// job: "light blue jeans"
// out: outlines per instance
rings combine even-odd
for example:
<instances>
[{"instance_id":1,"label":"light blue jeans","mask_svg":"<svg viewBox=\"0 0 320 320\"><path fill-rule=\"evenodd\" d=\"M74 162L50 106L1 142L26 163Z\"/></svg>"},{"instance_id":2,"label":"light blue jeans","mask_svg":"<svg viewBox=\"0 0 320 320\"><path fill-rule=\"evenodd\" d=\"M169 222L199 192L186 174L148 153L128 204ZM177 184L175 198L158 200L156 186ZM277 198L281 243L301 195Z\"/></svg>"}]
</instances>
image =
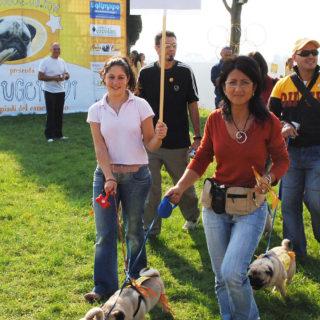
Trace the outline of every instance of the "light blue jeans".
<instances>
[{"instance_id":1,"label":"light blue jeans","mask_svg":"<svg viewBox=\"0 0 320 320\"><path fill-rule=\"evenodd\" d=\"M213 270L215 274L215 288L220 308L220 312L223 320L255 320L259 319L259 312L253 296L252 290L249 279L247 275L247 270L257 246L263 233L267 212L267 203L263 202L261 206L251 214L244 216L237 216L225 214L217 214L210 209L203 208L203 222L207 243L209 253Z\"/></svg>"},{"instance_id":2,"label":"light blue jeans","mask_svg":"<svg viewBox=\"0 0 320 320\"><path fill-rule=\"evenodd\" d=\"M143 220L145 201L152 183L150 172L147 165L140 168L137 172L133 173L120 174L114 173L113 174L118 183L116 198L116 204L113 196L109 196L110 207L103 209L100 204L94 201L94 205L96 232L95 259L94 264L94 287L93 291L103 296L107 296L114 293L118 288L117 242L117 217L115 207L121 200L122 209L122 213L126 236L127 260L131 278L138 278L140 270L148 265L145 247L134 269L131 268L142 247L144 239ZM95 171L93 185L93 195L95 200L103 191L105 178L99 165Z\"/></svg>"},{"instance_id":3,"label":"light blue jeans","mask_svg":"<svg viewBox=\"0 0 320 320\"><path fill-rule=\"evenodd\" d=\"M303 214L303 201L311 214L311 219L314 236L319 243L320 241L320 146L312 146L301 148L289 147L288 149L290 160L290 167L286 174L282 179L281 190L281 209L283 217L283 237L290 239L293 243L293 249L297 256L307 256L306 238L304 229Z\"/></svg>"}]
</instances>

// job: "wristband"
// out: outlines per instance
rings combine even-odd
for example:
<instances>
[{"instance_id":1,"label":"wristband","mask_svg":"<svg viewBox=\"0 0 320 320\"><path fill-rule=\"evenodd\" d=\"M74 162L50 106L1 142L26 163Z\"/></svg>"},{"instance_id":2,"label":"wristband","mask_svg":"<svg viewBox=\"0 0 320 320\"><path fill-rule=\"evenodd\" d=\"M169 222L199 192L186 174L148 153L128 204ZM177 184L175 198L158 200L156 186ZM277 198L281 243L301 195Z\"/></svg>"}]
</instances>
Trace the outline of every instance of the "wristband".
<instances>
[{"instance_id":1,"label":"wristband","mask_svg":"<svg viewBox=\"0 0 320 320\"><path fill-rule=\"evenodd\" d=\"M202 136L193 136L193 140L201 140L202 138Z\"/></svg>"},{"instance_id":2,"label":"wristband","mask_svg":"<svg viewBox=\"0 0 320 320\"><path fill-rule=\"evenodd\" d=\"M117 183L117 180L110 178L111 179L106 179L105 183L111 181Z\"/></svg>"}]
</instances>

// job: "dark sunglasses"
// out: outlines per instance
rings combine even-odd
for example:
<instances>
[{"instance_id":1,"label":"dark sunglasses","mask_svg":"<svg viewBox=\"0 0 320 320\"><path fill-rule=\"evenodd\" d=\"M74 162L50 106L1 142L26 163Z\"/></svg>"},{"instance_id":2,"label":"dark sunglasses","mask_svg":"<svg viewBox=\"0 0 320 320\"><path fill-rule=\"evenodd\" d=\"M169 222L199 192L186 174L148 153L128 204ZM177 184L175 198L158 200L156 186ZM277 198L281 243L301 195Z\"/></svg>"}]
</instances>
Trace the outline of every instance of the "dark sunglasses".
<instances>
[{"instance_id":1,"label":"dark sunglasses","mask_svg":"<svg viewBox=\"0 0 320 320\"><path fill-rule=\"evenodd\" d=\"M314 56L318 56L319 53L318 50L304 50L299 53L297 53L295 54L303 57L306 57L310 55L311 53Z\"/></svg>"}]
</instances>

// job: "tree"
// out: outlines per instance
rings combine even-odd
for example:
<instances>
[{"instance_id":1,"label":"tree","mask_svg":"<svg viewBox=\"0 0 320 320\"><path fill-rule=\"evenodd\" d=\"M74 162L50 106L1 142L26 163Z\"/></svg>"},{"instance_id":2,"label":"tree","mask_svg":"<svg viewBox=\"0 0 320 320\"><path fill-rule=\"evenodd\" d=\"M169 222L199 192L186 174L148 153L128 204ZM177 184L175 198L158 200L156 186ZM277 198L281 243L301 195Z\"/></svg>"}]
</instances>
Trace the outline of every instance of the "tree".
<instances>
[{"instance_id":1,"label":"tree","mask_svg":"<svg viewBox=\"0 0 320 320\"><path fill-rule=\"evenodd\" d=\"M130 0L127 0L127 25L126 29L127 35L127 54L129 57L131 47L134 45L139 38L139 36L142 30L142 22L141 15L130 15Z\"/></svg>"},{"instance_id":2,"label":"tree","mask_svg":"<svg viewBox=\"0 0 320 320\"><path fill-rule=\"evenodd\" d=\"M248 0L232 0L232 6L230 7L227 2L227 0L222 0L228 12L230 13L231 17L231 24L230 41L230 45L233 49L233 53L237 55L239 54L240 45L241 31L241 17L242 5L246 3L247 3Z\"/></svg>"}]
</instances>

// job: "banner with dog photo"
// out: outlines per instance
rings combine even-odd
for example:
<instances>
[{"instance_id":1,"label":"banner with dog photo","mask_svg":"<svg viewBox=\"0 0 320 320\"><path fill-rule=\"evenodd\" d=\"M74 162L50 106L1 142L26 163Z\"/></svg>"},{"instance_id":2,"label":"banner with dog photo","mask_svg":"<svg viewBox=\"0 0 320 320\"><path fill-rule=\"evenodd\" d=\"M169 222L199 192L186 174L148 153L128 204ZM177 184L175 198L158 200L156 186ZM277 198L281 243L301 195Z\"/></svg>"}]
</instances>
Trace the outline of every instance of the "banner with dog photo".
<instances>
[{"instance_id":1,"label":"banner with dog photo","mask_svg":"<svg viewBox=\"0 0 320 320\"><path fill-rule=\"evenodd\" d=\"M0 116L37 113L45 113L45 103L40 81L38 79L38 69L41 60L50 55L50 45L54 42L58 42L61 46L61 57L65 60L71 78L63 83L66 90L65 112L85 112L92 103L100 99L106 90L97 72L101 70L106 59L114 55L126 55L126 0L101 0L97 1L83 0L28 0L22 1L0 0Z\"/></svg>"}]
</instances>

